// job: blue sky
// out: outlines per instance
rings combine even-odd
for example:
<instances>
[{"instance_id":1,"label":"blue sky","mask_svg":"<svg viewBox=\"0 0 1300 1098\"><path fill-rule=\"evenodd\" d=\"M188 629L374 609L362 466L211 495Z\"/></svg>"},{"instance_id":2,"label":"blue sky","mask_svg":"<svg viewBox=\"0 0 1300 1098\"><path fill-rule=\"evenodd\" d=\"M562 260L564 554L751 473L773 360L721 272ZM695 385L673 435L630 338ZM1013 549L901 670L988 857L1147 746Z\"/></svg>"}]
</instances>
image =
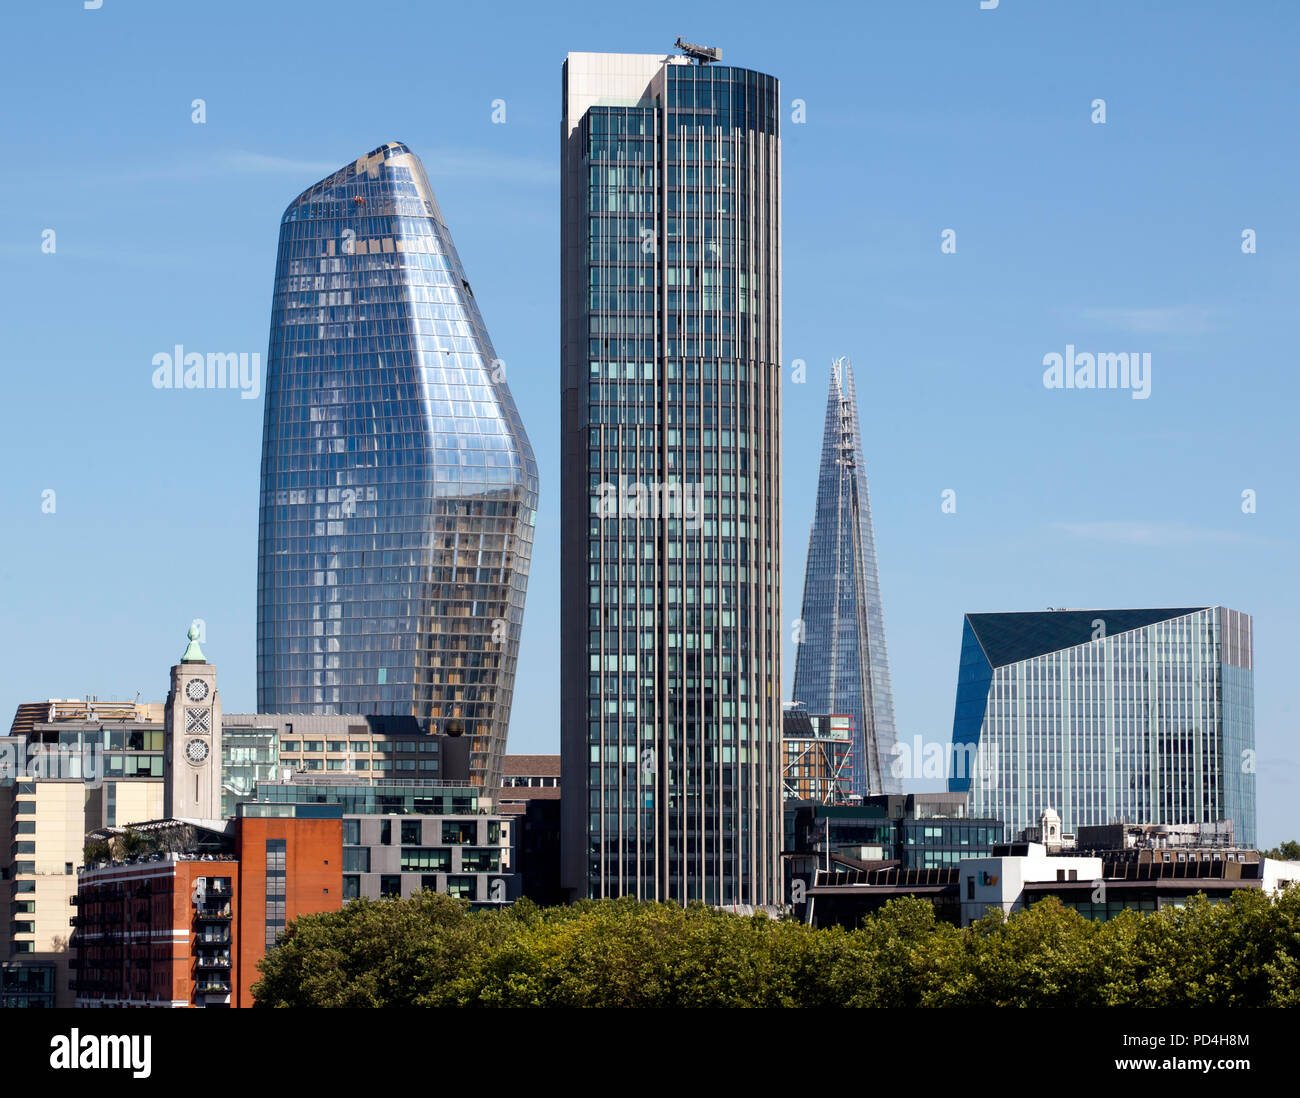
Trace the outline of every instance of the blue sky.
<instances>
[{"instance_id":1,"label":"blue sky","mask_svg":"<svg viewBox=\"0 0 1300 1098\"><path fill-rule=\"evenodd\" d=\"M151 356L172 348L265 353L279 216L291 198L323 175L386 140L406 141L425 163L508 375L541 467L542 498L510 745L513 751L558 751L558 144L561 63L566 51L667 52L676 36L723 47L726 61L778 75L785 104L804 99L807 121L784 129L784 354L808 363L808 383L785 385L785 619L797 617L830 358L850 354L858 378L901 737L947 740L964 611L1223 604L1254 614L1261 843L1298 836L1295 668L1300 662L1294 317L1300 245L1296 208L1297 12L1292 3L1039 2L804 5L755 3L707 14L695 3L564 11L526 4L152 2L44 0L9 5L0 123L11 163L0 176L5 475L0 484L6 535L0 561L0 712L49 695L160 699L190 618L203 617L228 712L254 709L257 492L262 403L231 392L153 390ZM1150 352L1152 393L1044 389L1042 358L1070 344L1090 352ZM942 230L956 230L956 254L940 253ZM1256 230L1257 253L1242 254L1242 230ZM206 123L191 123L193 99L206 100ZM956 492L957 513L940 511L943 490ZM506 124L491 122L495 99L506 100ZM1094 99L1106 100L1106 123L1092 123ZM1257 493L1257 513L1242 513L1244 490ZM42 231L53 228L56 252L41 252Z\"/></svg>"}]
</instances>

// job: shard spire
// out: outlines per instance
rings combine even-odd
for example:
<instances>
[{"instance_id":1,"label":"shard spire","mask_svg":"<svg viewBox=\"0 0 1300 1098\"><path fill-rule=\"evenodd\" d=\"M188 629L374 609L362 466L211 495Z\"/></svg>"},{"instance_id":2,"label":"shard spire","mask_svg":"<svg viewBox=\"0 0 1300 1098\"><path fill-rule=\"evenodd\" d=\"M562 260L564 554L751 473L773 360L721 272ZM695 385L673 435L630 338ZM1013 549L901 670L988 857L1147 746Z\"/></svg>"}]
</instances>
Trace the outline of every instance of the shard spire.
<instances>
[{"instance_id":1,"label":"shard spire","mask_svg":"<svg viewBox=\"0 0 1300 1098\"><path fill-rule=\"evenodd\" d=\"M802 703L810 713L846 715L853 717L853 792L865 795L902 792L902 781L891 772L897 738L867 474L864 463L854 376L847 357L832 363L814 519L810 534L792 700Z\"/></svg>"}]
</instances>

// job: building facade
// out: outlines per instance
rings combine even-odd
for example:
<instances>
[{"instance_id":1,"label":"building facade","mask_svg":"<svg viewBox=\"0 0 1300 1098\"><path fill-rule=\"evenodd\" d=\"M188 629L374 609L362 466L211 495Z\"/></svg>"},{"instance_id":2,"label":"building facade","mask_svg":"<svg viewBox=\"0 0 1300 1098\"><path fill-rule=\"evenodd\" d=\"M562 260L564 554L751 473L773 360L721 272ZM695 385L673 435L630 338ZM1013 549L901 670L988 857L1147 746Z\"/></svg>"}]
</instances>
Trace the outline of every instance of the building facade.
<instances>
[{"instance_id":1,"label":"building facade","mask_svg":"<svg viewBox=\"0 0 1300 1098\"><path fill-rule=\"evenodd\" d=\"M464 270L420 161L403 145L390 142L310 187L289 206L282 219L268 358L261 480L258 599L258 709L265 713L384 714L415 717L429 731L457 722L473 742L473 772L481 785L500 785L539 489L533 453Z\"/></svg>"},{"instance_id":2,"label":"building facade","mask_svg":"<svg viewBox=\"0 0 1300 1098\"><path fill-rule=\"evenodd\" d=\"M853 718L848 715L811 714L801 706L787 704L783 711L782 762L783 801L814 801L828 805L846 803L853 794Z\"/></svg>"},{"instance_id":3,"label":"building facade","mask_svg":"<svg viewBox=\"0 0 1300 1098\"><path fill-rule=\"evenodd\" d=\"M0 906L5 916L0 935L0 964L6 965L0 1001L12 1005L71 1006L70 971L73 901L87 833L97 828L157 817L162 814L165 728L161 706L57 700L20 705L10 735L0 740Z\"/></svg>"},{"instance_id":4,"label":"building facade","mask_svg":"<svg viewBox=\"0 0 1300 1098\"><path fill-rule=\"evenodd\" d=\"M255 816L206 825L186 820L156 820L130 830L137 843L128 857L100 860L79 871L74 922L75 1004L80 1007L212 1008L253 1006L252 987L259 977L257 964L295 917L342 907L343 830L337 806L278 805ZM121 840L124 829L104 829L94 835L101 841Z\"/></svg>"},{"instance_id":5,"label":"building facade","mask_svg":"<svg viewBox=\"0 0 1300 1098\"><path fill-rule=\"evenodd\" d=\"M561 851L562 761L560 755L506 755L504 786L499 792L499 812L511 818L514 841L514 866L520 878L520 894L542 907L557 906L565 901L565 892L561 885Z\"/></svg>"},{"instance_id":6,"label":"building facade","mask_svg":"<svg viewBox=\"0 0 1300 1098\"><path fill-rule=\"evenodd\" d=\"M274 816L288 807L332 807L343 815L343 899L394 897L406 898L426 889L469 901L477 907L498 907L511 903L521 895L520 881L514 867L516 821L512 816L491 811L491 801L467 783L376 778L363 775L351 776L302 774L285 781L259 784L257 801L239 806L243 817Z\"/></svg>"},{"instance_id":7,"label":"building facade","mask_svg":"<svg viewBox=\"0 0 1300 1098\"><path fill-rule=\"evenodd\" d=\"M1148 913L1185 906L1197 895L1212 903L1228 902L1236 891L1255 890L1273 895L1300 882L1300 864L1264 858L1255 849L1132 850L1054 853L1045 843L1021 842L999 845L985 855L965 857L947 868L853 867L838 865L819 872L796 909L797 916L818 926L859 927L864 916L879 911L889 900L908 895L931 901L939 918L967 927L994 909L1010 915L1050 896L1089 919L1106 921L1127 910Z\"/></svg>"},{"instance_id":8,"label":"building facade","mask_svg":"<svg viewBox=\"0 0 1300 1098\"><path fill-rule=\"evenodd\" d=\"M972 813L1002 819L1008 839L1035 823L1044 808L1056 808L1065 832L1126 820L1160 824L1206 824L1231 819L1237 841L1247 848L1256 842L1253 699L1253 638L1251 616L1219 606L1172 609L1080 610L965 615L953 733L954 769L949 788L970 793Z\"/></svg>"},{"instance_id":9,"label":"building facade","mask_svg":"<svg viewBox=\"0 0 1300 1098\"><path fill-rule=\"evenodd\" d=\"M561 646L564 884L571 897L627 895L680 902L773 904L780 890L781 573L780 456L780 116L778 80L762 73L673 56L572 53L563 65L561 221L563 538Z\"/></svg>"},{"instance_id":10,"label":"building facade","mask_svg":"<svg viewBox=\"0 0 1300 1098\"><path fill-rule=\"evenodd\" d=\"M854 376L847 357L832 363L813 525L810 532L801 614L797 631L793 700L815 713L845 714L854 718L852 792L863 795L901 793L902 782L892 769L897 735L867 473L865 467Z\"/></svg>"}]
</instances>

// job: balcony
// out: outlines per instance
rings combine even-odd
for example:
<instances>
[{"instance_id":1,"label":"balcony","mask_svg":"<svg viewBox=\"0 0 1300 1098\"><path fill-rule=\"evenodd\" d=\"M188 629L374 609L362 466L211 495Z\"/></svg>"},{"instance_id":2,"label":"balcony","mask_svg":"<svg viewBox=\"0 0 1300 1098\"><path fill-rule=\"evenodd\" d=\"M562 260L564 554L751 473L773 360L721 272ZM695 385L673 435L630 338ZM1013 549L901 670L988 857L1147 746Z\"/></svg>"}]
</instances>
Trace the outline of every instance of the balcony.
<instances>
[{"instance_id":1,"label":"balcony","mask_svg":"<svg viewBox=\"0 0 1300 1098\"><path fill-rule=\"evenodd\" d=\"M229 956L210 955L206 956L200 954L196 963L196 969L200 971L229 971L231 967L231 960Z\"/></svg>"},{"instance_id":2,"label":"balcony","mask_svg":"<svg viewBox=\"0 0 1300 1098\"><path fill-rule=\"evenodd\" d=\"M197 983L195 989L198 994L229 994L231 990L230 982L210 979Z\"/></svg>"},{"instance_id":3,"label":"balcony","mask_svg":"<svg viewBox=\"0 0 1300 1098\"><path fill-rule=\"evenodd\" d=\"M199 922L231 922L231 904L227 903L222 905L217 905L198 909L195 913L195 919Z\"/></svg>"}]
</instances>

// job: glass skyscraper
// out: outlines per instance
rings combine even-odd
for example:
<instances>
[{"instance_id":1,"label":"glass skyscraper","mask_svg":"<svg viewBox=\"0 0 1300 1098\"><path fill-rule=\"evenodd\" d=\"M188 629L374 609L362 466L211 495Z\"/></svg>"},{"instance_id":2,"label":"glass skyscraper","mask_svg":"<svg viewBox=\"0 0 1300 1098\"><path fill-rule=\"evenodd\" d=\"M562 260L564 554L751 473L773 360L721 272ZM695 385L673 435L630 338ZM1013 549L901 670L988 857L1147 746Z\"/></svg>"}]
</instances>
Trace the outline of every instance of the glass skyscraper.
<instances>
[{"instance_id":1,"label":"glass skyscraper","mask_svg":"<svg viewBox=\"0 0 1300 1098\"><path fill-rule=\"evenodd\" d=\"M457 720L472 743L472 780L494 788L500 784L537 505L538 483L533 454L471 289L422 165L404 144L388 143L345 166L295 198L282 217L269 346L261 476L258 597L258 709L264 713L342 713L414 715L433 733Z\"/></svg>"},{"instance_id":2,"label":"glass skyscraper","mask_svg":"<svg viewBox=\"0 0 1300 1098\"><path fill-rule=\"evenodd\" d=\"M1011 839L1050 806L1059 813L1064 831L1112 822L1182 824L1233 820L1236 844L1249 847L1256 843L1253 695L1253 627L1250 615L1220 607L1168 609L1076 610L965 615L953 734L954 768L950 789L970 792L970 814L1001 818Z\"/></svg>"},{"instance_id":3,"label":"glass skyscraper","mask_svg":"<svg viewBox=\"0 0 1300 1098\"><path fill-rule=\"evenodd\" d=\"M847 357L832 363L814 519L810 533L801 615L797 635L793 699L812 712L853 717L851 791L864 795L902 793L902 781L893 767L897 737L868 483L863 454L854 376Z\"/></svg>"},{"instance_id":4,"label":"glass skyscraper","mask_svg":"<svg viewBox=\"0 0 1300 1098\"><path fill-rule=\"evenodd\" d=\"M775 903L781 890L780 397L780 153L778 80L761 73L679 57L574 53L564 63L562 141L562 712L564 885L574 897L619 895L731 905Z\"/></svg>"}]
</instances>

